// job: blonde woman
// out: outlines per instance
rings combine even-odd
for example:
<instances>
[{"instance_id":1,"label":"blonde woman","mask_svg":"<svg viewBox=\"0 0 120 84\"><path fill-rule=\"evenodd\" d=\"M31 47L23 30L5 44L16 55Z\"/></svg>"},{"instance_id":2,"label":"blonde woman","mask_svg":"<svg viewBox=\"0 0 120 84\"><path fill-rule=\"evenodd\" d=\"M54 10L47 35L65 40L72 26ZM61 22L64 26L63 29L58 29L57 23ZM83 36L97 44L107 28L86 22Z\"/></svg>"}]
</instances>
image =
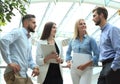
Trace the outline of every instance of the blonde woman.
<instances>
[{"instance_id":1,"label":"blonde woman","mask_svg":"<svg viewBox=\"0 0 120 84\"><path fill-rule=\"evenodd\" d=\"M74 36L72 40L70 42L68 46L68 48L66 54L66 59L67 65L70 69L71 67L71 75L73 83L74 84L89 84L91 83L92 69L92 65L97 65L98 61L99 53L97 45L94 39L88 36L88 35L86 31L86 24L84 19L80 19L76 22L74 32ZM73 55L72 53L73 51Z\"/></svg>"}]
</instances>

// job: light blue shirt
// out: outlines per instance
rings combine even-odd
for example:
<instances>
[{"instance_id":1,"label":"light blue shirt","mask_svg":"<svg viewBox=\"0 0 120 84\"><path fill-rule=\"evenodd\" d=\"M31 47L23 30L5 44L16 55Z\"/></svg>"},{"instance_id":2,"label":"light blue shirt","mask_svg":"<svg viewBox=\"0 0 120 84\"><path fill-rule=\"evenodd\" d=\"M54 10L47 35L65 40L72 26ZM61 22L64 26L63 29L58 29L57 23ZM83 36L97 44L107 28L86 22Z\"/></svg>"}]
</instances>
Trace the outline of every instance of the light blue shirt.
<instances>
[{"instance_id":1,"label":"light blue shirt","mask_svg":"<svg viewBox=\"0 0 120 84\"><path fill-rule=\"evenodd\" d=\"M71 40L68 47L66 54L66 61L71 60L72 60L71 52L73 51L73 53L80 53L87 54L91 55L91 60L93 61L93 65L98 65L99 53L98 47L94 39L90 37L87 35L85 35L83 39L83 41L79 41L81 40L79 38Z\"/></svg>"},{"instance_id":2,"label":"light blue shirt","mask_svg":"<svg viewBox=\"0 0 120 84\"><path fill-rule=\"evenodd\" d=\"M31 50L32 50L32 46L30 40L31 39L28 39L27 35L28 33L26 29L24 28L16 28L14 29L10 32L4 36L0 39L0 48L2 56L4 60L7 64L11 63L15 63L19 65L20 65L21 70L20 71L21 76L26 77L27 71L29 66L32 69L37 65L33 62ZM8 72L11 71L11 69L8 65L5 71L6 74Z\"/></svg>"},{"instance_id":3,"label":"light blue shirt","mask_svg":"<svg viewBox=\"0 0 120 84\"><path fill-rule=\"evenodd\" d=\"M119 68L120 70L120 29L116 27L111 25L108 23L102 28L101 27L102 31L100 41L100 59L98 60L103 61L110 58L114 58L114 62L113 60L111 67L113 70L117 70Z\"/></svg>"}]
</instances>

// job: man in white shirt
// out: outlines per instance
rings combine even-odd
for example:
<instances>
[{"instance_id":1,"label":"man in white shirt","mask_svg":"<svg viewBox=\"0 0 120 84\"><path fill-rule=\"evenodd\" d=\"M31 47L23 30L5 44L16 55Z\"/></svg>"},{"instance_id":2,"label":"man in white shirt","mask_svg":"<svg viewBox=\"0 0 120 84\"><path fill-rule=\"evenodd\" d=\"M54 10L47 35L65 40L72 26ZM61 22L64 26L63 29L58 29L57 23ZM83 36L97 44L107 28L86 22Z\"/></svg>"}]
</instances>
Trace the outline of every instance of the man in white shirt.
<instances>
[{"instance_id":1,"label":"man in white shirt","mask_svg":"<svg viewBox=\"0 0 120 84\"><path fill-rule=\"evenodd\" d=\"M33 77L39 75L39 70L38 66L34 63L32 56L32 52L31 54L32 48L31 43L29 38L30 36L30 32L34 32L36 27L36 25L35 16L31 14L26 14L28 15L23 16L22 21L23 27L21 28L16 28L12 30L12 31L8 33L0 39L0 48L2 56L4 60L7 64L7 65L4 75L6 83L7 84L14 84L14 79L15 81L14 74L17 73L23 78L27 78L27 72L28 68L31 68L33 70L32 75ZM13 77L12 79L11 81L11 77Z\"/></svg>"}]
</instances>

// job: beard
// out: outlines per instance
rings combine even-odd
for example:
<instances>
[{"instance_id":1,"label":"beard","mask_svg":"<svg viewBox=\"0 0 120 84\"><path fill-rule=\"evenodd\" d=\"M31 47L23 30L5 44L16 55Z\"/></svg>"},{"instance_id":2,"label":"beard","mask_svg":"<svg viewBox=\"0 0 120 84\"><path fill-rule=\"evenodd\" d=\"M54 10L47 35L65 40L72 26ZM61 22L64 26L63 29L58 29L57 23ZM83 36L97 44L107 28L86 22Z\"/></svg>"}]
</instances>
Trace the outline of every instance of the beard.
<instances>
[{"instance_id":1,"label":"beard","mask_svg":"<svg viewBox=\"0 0 120 84\"><path fill-rule=\"evenodd\" d=\"M29 24L28 29L28 31L31 32L35 32L35 31Z\"/></svg>"},{"instance_id":2,"label":"beard","mask_svg":"<svg viewBox=\"0 0 120 84\"><path fill-rule=\"evenodd\" d=\"M98 20L95 25L99 25L101 22L101 20Z\"/></svg>"}]
</instances>

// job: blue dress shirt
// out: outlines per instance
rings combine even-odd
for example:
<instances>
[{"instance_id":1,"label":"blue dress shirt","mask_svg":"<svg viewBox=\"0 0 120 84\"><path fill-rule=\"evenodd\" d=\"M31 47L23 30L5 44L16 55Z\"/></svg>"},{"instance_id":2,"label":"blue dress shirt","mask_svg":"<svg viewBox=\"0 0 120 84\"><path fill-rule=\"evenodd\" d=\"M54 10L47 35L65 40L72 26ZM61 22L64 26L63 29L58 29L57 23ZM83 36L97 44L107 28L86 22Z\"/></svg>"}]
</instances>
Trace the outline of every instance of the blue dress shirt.
<instances>
[{"instance_id":1,"label":"blue dress shirt","mask_svg":"<svg viewBox=\"0 0 120 84\"><path fill-rule=\"evenodd\" d=\"M20 71L21 76L26 77L27 71L29 66L32 69L37 65L33 62L31 50L32 50L32 46L30 41L27 36L28 33L26 29L24 28L16 28L14 29L10 32L4 36L0 39L0 47L2 56L4 60L7 64L11 63L15 63L21 66L19 67L21 68ZM10 72L11 70L11 68L7 66L6 71L5 69L5 73Z\"/></svg>"},{"instance_id":2,"label":"blue dress shirt","mask_svg":"<svg viewBox=\"0 0 120 84\"><path fill-rule=\"evenodd\" d=\"M120 70L120 29L116 27L111 25L112 24L107 23L102 29L101 27L102 33L101 31L100 44L100 56L99 60L102 61L103 61L110 58L114 58L113 62L112 63L111 67L113 70L117 70L119 68Z\"/></svg>"},{"instance_id":3,"label":"blue dress shirt","mask_svg":"<svg viewBox=\"0 0 120 84\"><path fill-rule=\"evenodd\" d=\"M83 42L82 40L81 42L79 38L73 39L70 41L67 52L66 53L66 61L71 60L72 60L71 52L73 51L75 53L80 53L87 54L91 55L91 60L93 61L93 65L98 65L99 53L98 47L94 39L90 37L87 35L85 35L83 39Z\"/></svg>"}]
</instances>

